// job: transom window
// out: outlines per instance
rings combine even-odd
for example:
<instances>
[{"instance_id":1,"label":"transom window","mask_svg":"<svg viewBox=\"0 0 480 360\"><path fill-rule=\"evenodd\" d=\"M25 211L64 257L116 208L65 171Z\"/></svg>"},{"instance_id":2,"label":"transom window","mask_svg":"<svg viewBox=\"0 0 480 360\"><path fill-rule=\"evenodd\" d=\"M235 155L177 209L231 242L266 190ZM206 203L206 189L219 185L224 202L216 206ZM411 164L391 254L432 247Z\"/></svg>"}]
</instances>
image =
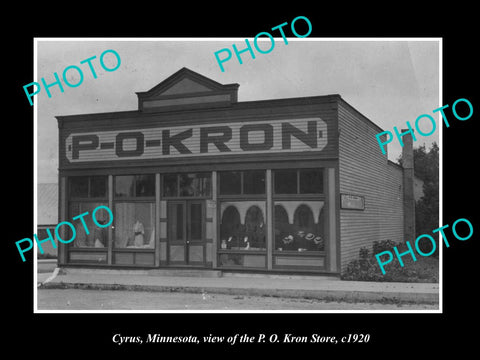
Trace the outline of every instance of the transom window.
<instances>
[{"instance_id":1,"label":"transom window","mask_svg":"<svg viewBox=\"0 0 480 360\"><path fill-rule=\"evenodd\" d=\"M151 174L145 175L127 175L115 176L115 197L119 198L132 197L148 197L155 196L155 175Z\"/></svg>"},{"instance_id":2,"label":"transom window","mask_svg":"<svg viewBox=\"0 0 480 360\"><path fill-rule=\"evenodd\" d=\"M248 171L229 171L219 172L219 195L246 195L265 194L265 170L250 170Z\"/></svg>"},{"instance_id":3,"label":"transom window","mask_svg":"<svg viewBox=\"0 0 480 360\"><path fill-rule=\"evenodd\" d=\"M211 196L211 173L183 173L179 174L163 174L162 193L164 197L207 197Z\"/></svg>"},{"instance_id":4,"label":"transom window","mask_svg":"<svg viewBox=\"0 0 480 360\"><path fill-rule=\"evenodd\" d=\"M69 178L69 192L70 198L103 198L107 197L107 176L75 176Z\"/></svg>"},{"instance_id":5,"label":"transom window","mask_svg":"<svg viewBox=\"0 0 480 360\"><path fill-rule=\"evenodd\" d=\"M284 170L273 170L274 178L274 190L275 194L323 194L324 189L323 182L323 169L297 169L293 170L288 169Z\"/></svg>"}]
</instances>

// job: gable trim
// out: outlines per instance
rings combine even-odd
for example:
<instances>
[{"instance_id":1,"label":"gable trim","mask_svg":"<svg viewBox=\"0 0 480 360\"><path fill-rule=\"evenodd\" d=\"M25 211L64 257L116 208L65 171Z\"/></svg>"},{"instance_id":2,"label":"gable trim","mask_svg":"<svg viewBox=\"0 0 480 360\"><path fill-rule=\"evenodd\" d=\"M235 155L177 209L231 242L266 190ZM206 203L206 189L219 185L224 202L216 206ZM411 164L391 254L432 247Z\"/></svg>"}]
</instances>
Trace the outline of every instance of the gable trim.
<instances>
[{"instance_id":1,"label":"gable trim","mask_svg":"<svg viewBox=\"0 0 480 360\"><path fill-rule=\"evenodd\" d=\"M205 103L218 103L224 106L228 106L237 101L237 92L240 84L231 84L223 85L215 81L184 67L157 85L145 92L137 92L138 100L138 107L140 111L166 111L179 106L204 106ZM187 79L199 85L197 88L200 91L194 91L180 92L168 93L168 90L173 88L186 79Z\"/></svg>"}]
</instances>

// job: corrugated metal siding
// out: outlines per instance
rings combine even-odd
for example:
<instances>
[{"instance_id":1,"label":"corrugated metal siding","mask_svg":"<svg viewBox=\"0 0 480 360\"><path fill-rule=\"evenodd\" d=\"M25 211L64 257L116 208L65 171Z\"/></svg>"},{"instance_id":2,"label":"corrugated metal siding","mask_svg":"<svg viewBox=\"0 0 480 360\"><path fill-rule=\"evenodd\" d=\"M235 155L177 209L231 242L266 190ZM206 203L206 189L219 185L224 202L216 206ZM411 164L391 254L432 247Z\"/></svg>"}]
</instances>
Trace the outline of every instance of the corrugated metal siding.
<instances>
[{"instance_id":1,"label":"corrugated metal siding","mask_svg":"<svg viewBox=\"0 0 480 360\"><path fill-rule=\"evenodd\" d=\"M394 165L388 164L387 157L382 154L375 137L379 130L340 101L338 111L340 133L339 140L339 171L340 193L351 193L365 197L365 211L340 209L340 229L341 265L343 270L348 262L358 257L359 249L365 246L371 250L372 241L386 240L403 241L403 182L402 169Z\"/></svg>"},{"instance_id":2,"label":"corrugated metal siding","mask_svg":"<svg viewBox=\"0 0 480 360\"><path fill-rule=\"evenodd\" d=\"M58 222L58 185L55 183L41 183L37 185L37 225L56 225Z\"/></svg>"}]
</instances>

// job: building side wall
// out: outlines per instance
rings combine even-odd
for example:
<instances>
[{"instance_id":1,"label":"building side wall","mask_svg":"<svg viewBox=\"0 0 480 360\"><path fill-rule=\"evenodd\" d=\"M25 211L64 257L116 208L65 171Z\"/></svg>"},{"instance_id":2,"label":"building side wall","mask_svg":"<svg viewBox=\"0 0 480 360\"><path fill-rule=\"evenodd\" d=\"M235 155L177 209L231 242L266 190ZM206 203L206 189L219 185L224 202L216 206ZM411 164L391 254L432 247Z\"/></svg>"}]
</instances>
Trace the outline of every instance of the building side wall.
<instances>
[{"instance_id":1,"label":"building side wall","mask_svg":"<svg viewBox=\"0 0 480 360\"><path fill-rule=\"evenodd\" d=\"M360 247L366 247L370 250L374 241L386 240L401 241L403 236L403 170L399 167L388 163L387 156L382 154L375 137L381 130L345 103L339 101L338 109L339 133L339 193L359 195L365 197L365 210L340 209L340 259L342 272L344 270L348 262L358 257Z\"/></svg>"}]
</instances>

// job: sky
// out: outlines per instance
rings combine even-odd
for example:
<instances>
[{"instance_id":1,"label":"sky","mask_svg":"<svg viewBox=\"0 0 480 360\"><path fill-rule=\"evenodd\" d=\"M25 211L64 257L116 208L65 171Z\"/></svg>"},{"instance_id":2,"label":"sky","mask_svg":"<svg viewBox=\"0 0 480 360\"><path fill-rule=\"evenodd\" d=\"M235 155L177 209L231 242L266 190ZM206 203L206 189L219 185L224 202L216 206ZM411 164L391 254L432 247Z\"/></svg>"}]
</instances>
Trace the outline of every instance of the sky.
<instances>
[{"instance_id":1,"label":"sky","mask_svg":"<svg viewBox=\"0 0 480 360\"><path fill-rule=\"evenodd\" d=\"M37 183L57 182L58 170L58 126L55 116L94 113L137 110L138 104L136 92L148 91L184 66L222 84L239 83L238 102L248 101L337 94L381 128L393 132L393 125L402 130L408 121L414 126L416 118L423 114L430 114L437 121L437 131L428 137L417 136L414 147L425 145L428 149L434 141L439 143L439 114L431 112L442 105L440 95L441 47L438 39L362 39L288 38L288 45L281 38L276 38L273 50L266 54L255 53L255 60L246 52L242 54L243 65L234 56L223 65L226 71L222 72L216 61L214 53L224 48L232 49L234 43L240 51L245 47L245 38L193 39L67 39L36 38L36 60L33 81L40 83L43 77L48 85L54 82L54 71L61 78L64 69L71 65L81 67L84 78L78 87L69 87L63 83L64 93L56 86L50 87L51 99L43 88L34 98L36 117ZM102 69L99 60L101 53L111 49L119 54L121 63L117 70L109 72ZM397 140L388 145L389 159L395 162L402 151ZM114 55L108 52L104 58L106 67L112 68L117 64ZM66 79L73 84L80 82L76 70L68 70ZM88 66L79 62L94 56L92 63L98 76L95 80ZM267 49L272 45L267 37L259 42L260 49ZM426 133L431 130L430 124L419 126Z\"/></svg>"}]
</instances>

